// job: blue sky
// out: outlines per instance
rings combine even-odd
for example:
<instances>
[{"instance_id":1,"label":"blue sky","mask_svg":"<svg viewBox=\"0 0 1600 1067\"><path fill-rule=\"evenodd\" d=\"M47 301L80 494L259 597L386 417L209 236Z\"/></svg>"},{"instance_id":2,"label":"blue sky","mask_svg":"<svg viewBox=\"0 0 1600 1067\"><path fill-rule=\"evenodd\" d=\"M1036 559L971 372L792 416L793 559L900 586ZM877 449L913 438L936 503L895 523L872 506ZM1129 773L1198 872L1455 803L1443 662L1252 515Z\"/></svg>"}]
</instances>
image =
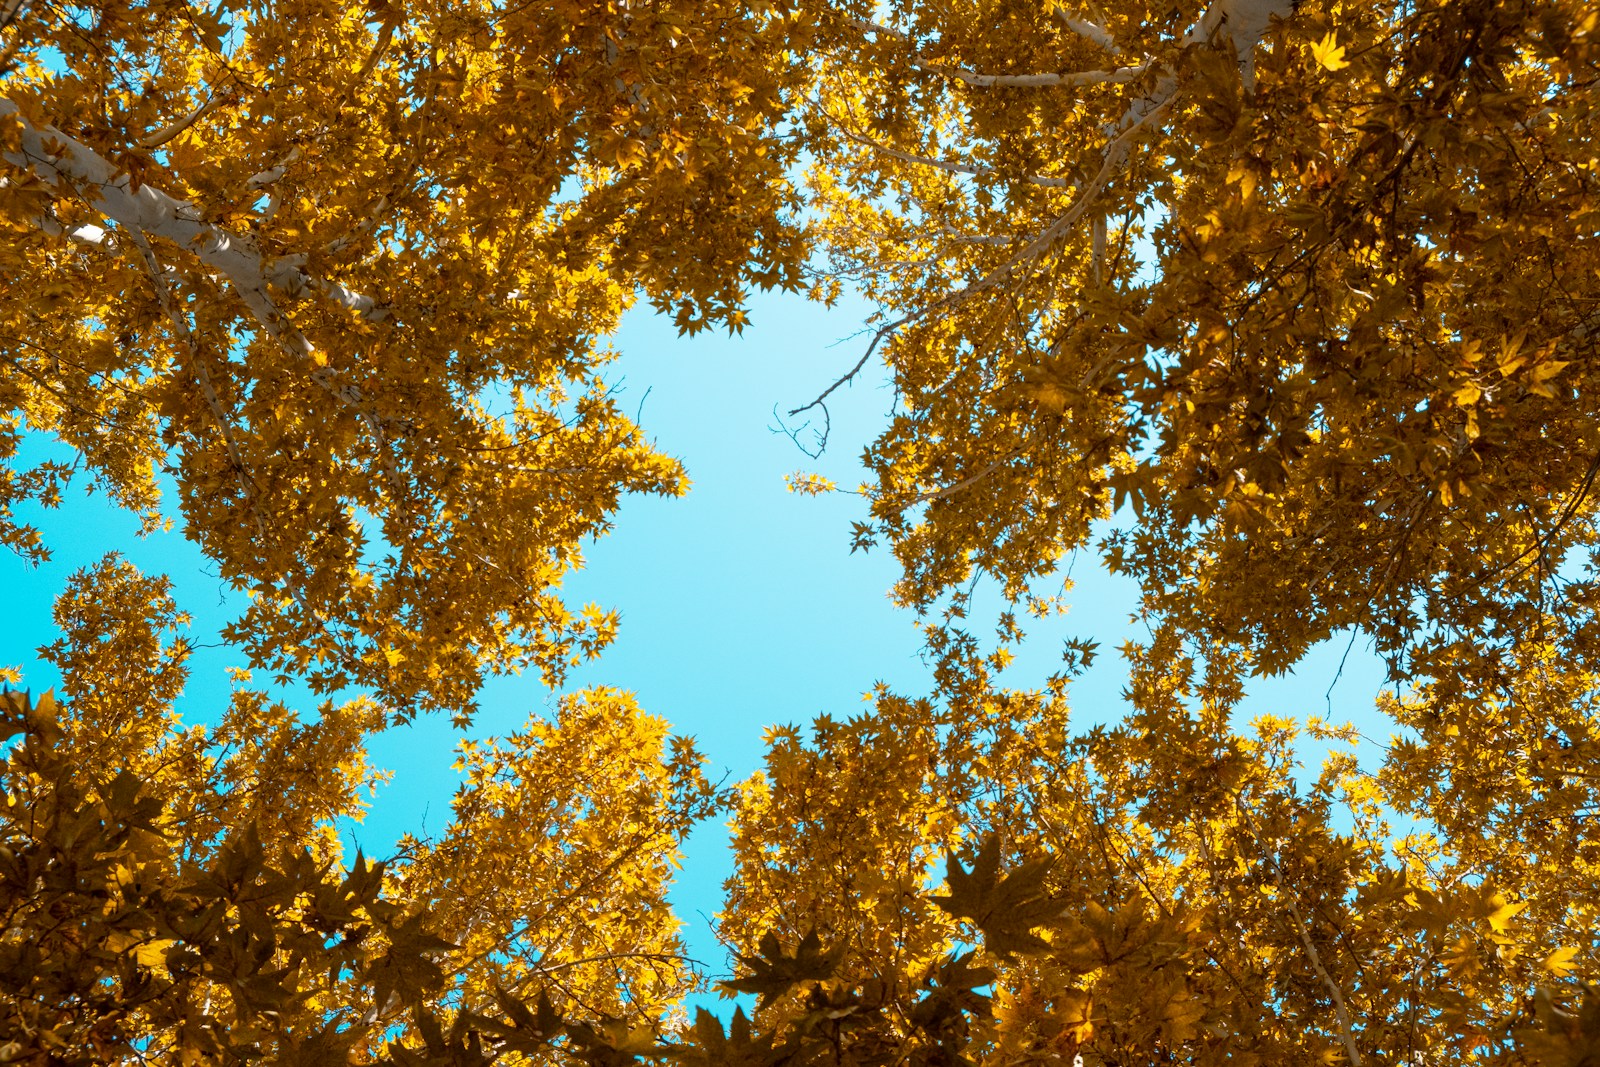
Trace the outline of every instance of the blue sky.
<instances>
[{"instance_id":1,"label":"blue sky","mask_svg":"<svg viewBox=\"0 0 1600 1067\"><path fill-rule=\"evenodd\" d=\"M830 451L814 463L773 427L773 411L808 400L858 359L864 341L856 335L866 308L848 303L831 311L797 298L763 297L754 303L751 326L740 336L677 337L669 322L641 309L629 315L615 343L623 354L609 374L658 446L686 463L693 485L684 499L633 498L623 503L613 533L587 549L588 568L567 585L573 602L595 601L622 612L620 638L601 658L573 675L570 688L604 684L632 690L644 708L697 738L714 778L741 779L759 767L764 727L854 711L877 681L914 696L928 689L912 618L886 598L896 573L888 553L849 553L849 524L863 509L855 495L803 497L787 492L783 475L796 469L819 470L848 488L859 480L859 455L888 410L891 398L881 376L867 376L836 398ZM51 564L32 570L11 555L0 557L9 610L0 619L0 664L23 667L25 683L38 690L54 683L32 650L54 637L49 605L67 575L114 549L147 570L174 578L179 604L195 616L193 676L182 710L200 722L226 698L224 667L244 663L213 636L231 612L213 570L178 531L140 540L133 518L75 490L58 512L31 513L57 551ZM1038 633L1005 677L1010 685L1034 686L1059 665L1060 639L1070 633L1100 639L1103 655L1069 693L1081 723L1111 720L1121 710L1122 662L1112 649L1133 634L1131 584L1107 575L1088 557L1075 562L1071 613ZM354 836L369 854L383 855L402 832L443 829L457 778L451 767L456 736L442 717L390 731L372 744L373 760L396 774ZM724 962L709 925L729 869L723 828L711 824L693 837L673 902L686 923L691 954L720 970ZM1292 677L1261 682L1251 691L1247 713L1321 714L1345 645L1337 641L1316 650ZM505 734L554 700L534 676L496 679L485 689L475 735ZM1367 718L1382 678L1381 667L1357 645L1334 692L1335 718Z\"/></svg>"}]
</instances>

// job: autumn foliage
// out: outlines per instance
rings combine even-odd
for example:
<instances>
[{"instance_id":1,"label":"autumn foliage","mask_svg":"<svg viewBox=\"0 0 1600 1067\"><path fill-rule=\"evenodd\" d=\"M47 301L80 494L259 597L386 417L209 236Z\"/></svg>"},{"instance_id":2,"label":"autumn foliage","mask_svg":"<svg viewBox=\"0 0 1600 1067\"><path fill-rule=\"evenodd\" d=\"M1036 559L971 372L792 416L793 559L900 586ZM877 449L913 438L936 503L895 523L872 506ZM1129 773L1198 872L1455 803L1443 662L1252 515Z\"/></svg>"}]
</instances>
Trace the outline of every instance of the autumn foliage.
<instances>
[{"instance_id":1,"label":"autumn foliage","mask_svg":"<svg viewBox=\"0 0 1600 1067\"><path fill-rule=\"evenodd\" d=\"M75 467L152 529L172 520L201 547L241 606L224 636L261 676L299 680L323 702L296 712L241 670L230 702L196 725L173 711L189 669L171 585L113 555L75 576L56 602L58 694L0 696L0 1064L684 1064L692 1067L1492 1064L1573 1067L1600 1062L1600 585L1600 404L1600 12L1577 0L1190 0L574 1L0 2L0 542L29 561L48 557L52 532L19 519L24 504L54 505ZM749 294L774 287L828 302L850 286L879 308L857 362L786 417L799 442L825 441L834 389L885 372L896 397L872 446L854 545L892 551L936 671L928 694L874 691L867 713L769 729L763 770L728 789L708 781L694 747L615 689L571 692L508 738L464 746L451 823L383 858L344 855L337 832L382 777L364 750L374 732L422 713L469 721L486 675L532 667L553 687L613 638L616 616L566 604L559 588L627 493L679 494L685 474L618 406L600 378L620 315L641 298L686 331L743 328ZM1136 580L1149 639L1126 645L1127 716L1090 729L1068 715L1073 672L1098 651L1085 634L1058 673L1017 689L996 680L1034 616L1066 604L1063 564L1080 553ZM1316 643L1351 630L1375 644L1391 674L1376 711L1393 724L1386 745L1328 718L1238 714L1250 678L1289 671ZM691 827L726 817L735 861L718 927L732 953L732 1016L685 1007L708 983L687 962L665 894ZM29 435L53 438L77 459L23 464ZM973 581L1000 591L1000 619L975 618ZM797 491L831 493L835 479L803 472Z\"/></svg>"}]
</instances>

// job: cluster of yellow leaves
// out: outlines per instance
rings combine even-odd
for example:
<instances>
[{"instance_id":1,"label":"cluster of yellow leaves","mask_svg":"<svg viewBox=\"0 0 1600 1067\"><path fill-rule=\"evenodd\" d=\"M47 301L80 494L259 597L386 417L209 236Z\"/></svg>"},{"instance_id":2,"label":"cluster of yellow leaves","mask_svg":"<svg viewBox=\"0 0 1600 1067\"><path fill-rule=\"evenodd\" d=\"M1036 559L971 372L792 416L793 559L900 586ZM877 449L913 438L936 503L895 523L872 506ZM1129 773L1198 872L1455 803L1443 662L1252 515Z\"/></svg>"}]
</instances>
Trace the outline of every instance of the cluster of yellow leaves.
<instances>
[{"instance_id":1,"label":"cluster of yellow leaves","mask_svg":"<svg viewBox=\"0 0 1600 1067\"><path fill-rule=\"evenodd\" d=\"M991 692L987 707L914 703L880 691L873 713L845 723L820 718L807 739L791 729L774 730L766 773L741 787L734 824L738 861L722 923L746 969L731 988L763 995L755 1023L785 1040L800 1062L813 1041L819 1062L1006 1063L1413 1063L1576 1064L1600 1036L1582 989L1596 975L1593 776L1583 750L1598 727L1591 676L1537 663L1520 682L1527 712L1500 714L1429 691L1390 714L1423 735L1421 743L1396 743L1376 777L1339 749L1308 783L1296 758L1301 739L1294 720L1264 716L1241 734L1230 723L1230 704L1207 699L1194 663L1168 647L1134 650L1135 713L1119 727L1068 734L1059 696ZM1427 724L1445 721L1474 732L1471 745L1448 742ZM1352 743L1353 730L1313 724L1313 738ZM936 854L947 848L946 894L934 896ZM956 743L966 725L977 745Z\"/></svg>"},{"instance_id":2,"label":"cluster of yellow leaves","mask_svg":"<svg viewBox=\"0 0 1600 1067\"><path fill-rule=\"evenodd\" d=\"M606 1026L658 1028L693 983L664 895L683 837L716 806L696 751L617 692L597 689L567 698L553 723L534 719L523 735L463 748L467 779L455 801L455 819L437 839L406 838L396 859L375 868L357 855L342 876L338 821L359 817L379 776L366 763L365 742L386 720L375 702L322 705L314 723L242 686L212 727L184 726L171 706L185 678L184 648L164 579L148 579L114 557L76 576L57 604L64 634L45 654L62 669L68 702L6 694L0 706L0 786L0 1062L101 1063L157 1054L188 1063L229 1063L266 1056L306 1065L407 1054L387 1048L401 1027L426 1035L473 1033L509 1050L536 1054L565 1026L573 1043L608 1040ZM486 1034L475 1019L510 1019Z\"/></svg>"},{"instance_id":3,"label":"cluster of yellow leaves","mask_svg":"<svg viewBox=\"0 0 1600 1067\"><path fill-rule=\"evenodd\" d=\"M542 990L558 1010L642 1021L664 1019L696 983L676 933L680 925L664 898L688 830L717 810L715 792L701 775L700 758L685 740L667 737L665 721L644 715L629 695L612 690L589 690L563 700L551 723L533 719L524 732L494 743L464 742L461 766L467 776L454 801L454 821L436 840L401 842L405 862L396 869L407 893L427 901L466 959L457 993L464 1006L487 1011L497 990Z\"/></svg>"},{"instance_id":4,"label":"cluster of yellow leaves","mask_svg":"<svg viewBox=\"0 0 1600 1067\"><path fill-rule=\"evenodd\" d=\"M157 471L173 475L186 529L251 603L229 635L263 668L300 675L323 692L354 684L376 691L400 716L438 707L466 717L483 673L534 666L552 681L611 639L612 616L572 611L554 593L584 537L603 532L622 492L681 492L679 465L651 448L606 392L604 337L641 290L691 331L719 321L737 328L749 287L795 287L800 253L785 168L794 151L775 131L789 67L785 11L733 3L382 4L365 8L308 0L272 5L221 4L205 14L168 0L61 7L28 1L6 5L0 96L0 272L8 286L0 311L0 444L13 456L24 430L52 432L84 457L96 483L158 525ZM21 500L54 501L67 470L49 465L2 475L0 539L25 552L48 554L36 531L7 517Z\"/></svg>"},{"instance_id":5,"label":"cluster of yellow leaves","mask_svg":"<svg viewBox=\"0 0 1600 1067\"><path fill-rule=\"evenodd\" d=\"M1594 542L1592 477L1599 445L1591 379L1598 274L1593 81L1600 31L1589 5L1559 0L1382 4L1120 4L1101 11L995 0L953 9L906 2L838 19L817 68L814 190L834 271L855 280L884 307L881 341L898 395L895 419L871 448L873 524L862 536L889 544L906 570L899 598L927 609L983 571L1019 599L1066 554L1097 540L1105 561L1139 580L1152 618L1192 637L1196 648L1244 649L1236 669L1279 673L1331 632L1360 627L1396 665L1442 630L1496 643L1531 625L1560 561L1584 557Z\"/></svg>"}]
</instances>

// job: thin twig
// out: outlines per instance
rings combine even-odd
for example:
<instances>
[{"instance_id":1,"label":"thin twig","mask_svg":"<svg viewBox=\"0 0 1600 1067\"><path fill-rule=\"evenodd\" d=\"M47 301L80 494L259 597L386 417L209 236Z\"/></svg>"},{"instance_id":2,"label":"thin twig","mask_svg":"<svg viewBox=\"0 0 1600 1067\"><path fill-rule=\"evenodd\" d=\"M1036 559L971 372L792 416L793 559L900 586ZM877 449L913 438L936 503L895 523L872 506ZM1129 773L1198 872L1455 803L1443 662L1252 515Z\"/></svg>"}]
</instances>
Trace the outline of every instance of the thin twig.
<instances>
[{"instance_id":1,"label":"thin twig","mask_svg":"<svg viewBox=\"0 0 1600 1067\"><path fill-rule=\"evenodd\" d=\"M1291 893L1285 886L1282 870L1269 848L1263 846L1261 854L1272 873L1274 884L1295 925L1296 931L1314 969L1328 991L1332 1000L1340 1032L1340 1038L1352 1067L1361 1067L1363 1061L1354 1039L1349 1013L1340 988L1326 968L1310 936L1306 921L1293 901ZM1253 812L1243 797L1237 797L1237 805L1261 845L1266 845L1259 832L1255 830Z\"/></svg>"},{"instance_id":2,"label":"thin twig","mask_svg":"<svg viewBox=\"0 0 1600 1067\"><path fill-rule=\"evenodd\" d=\"M881 343L904 326L940 311L957 307L1008 279L1018 270L1041 256L1095 204L1114 172L1125 162L1128 143L1135 134L1169 107L1177 95L1175 86L1169 86L1163 96L1131 120L1103 149L1101 168L1089 182L1080 187L1079 194L1070 206L1022 249L976 281L938 300L911 311L877 330L866 350L853 367L807 404L788 410L791 417L819 407L827 417L826 399L834 392L854 379L866 365ZM824 433L821 447L827 446Z\"/></svg>"},{"instance_id":3,"label":"thin twig","mask_svg":"<svg viewBox=\"0 0 1600 1067\"><path fill-rule=\"evenodd\" d=\"M155 131L141 139L139 143L143 148L154 149L168 143L222 103L222 99L213 91L208 95L206 100L188 113L159 130Z\"/></svg>"},{"instance_id":4,"label":"thin twig","mask_svg":"<svg viewBox=\"0 0 1600 1067\"><path fill-rule=\"evenodd\" d=\"M1023 446L1018 446L997 458L976 472L940 489L926 492L914 497L903 506L907 508L938 500L954 494L984 479L1023 451Z\"/></svg>"}]
</instances>

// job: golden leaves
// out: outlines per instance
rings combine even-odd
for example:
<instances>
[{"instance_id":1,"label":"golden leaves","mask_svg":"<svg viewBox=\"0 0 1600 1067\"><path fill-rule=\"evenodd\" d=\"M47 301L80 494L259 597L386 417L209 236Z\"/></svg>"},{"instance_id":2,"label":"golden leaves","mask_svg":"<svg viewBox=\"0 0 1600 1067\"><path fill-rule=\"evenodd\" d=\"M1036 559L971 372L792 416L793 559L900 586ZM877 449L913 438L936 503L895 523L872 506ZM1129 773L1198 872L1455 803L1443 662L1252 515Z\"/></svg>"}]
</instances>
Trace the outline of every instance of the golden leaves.
<instances>
[{"instance_id":1,"label":"golden leaves","mask_svg":"<svg viewBox=\"0 0 1600 1067\"><path fill-rule=\"evenodd\" d=\"M784 169L793 151L775 138L773 103L789 73L776 16L681 4L636 17L579 5L560 18L545 10L483 4L443 17L427 8L394 4L372 22L323 6L284 19L219 8L186 33L162 33L143 8L106 27L120 55L137 56L143 94L47 22L27 22L26 50L58 48L71 69L60 79L28 66L27 109L46 125L97 94L120 102L80 143L135 174L143 192L190 202L170 218L190 221L229 266L220 280L196 268L197 247L148 220L112 237L92 195L54 186L14 159L0 188L0 213L35 236L7 246L3 272L16 282L0 325L22 347L12 404L80 450L115 494L156 520L153 468L171 466L190 531L230 582L264 592L230 631L263 667L300 675L322 692L353 684L376 687L400 714L440 707L467 718L484 671L534 664L552 679L605 643L604 628L566 610L552 592L576 543L603 526L621 491L676 492L678 467L649 448L598 383L601 343L638 289L689 308L693 321L743 327L746 284L795 285L801 256ZM511 418L490 417L474 400L489 383L515 379L529 389ZM498 515L524 531L514 546L450 515ZM50 485L10 478L0 493L48 497ZM117 240L149 243L148 255L108 255ZM176 131L159 152L139 147L152 130ZM34 540L28 529L2 526L0 536L20 547ZM587 395L578 424L566 424L566 398ZM6 145L20 137L20 116L5 110ZM82 367L49 355L81 349Z\"/></svg>"},{"instance_id":2,"label":"golden leaves","mask_svg":"<svg viewBox=\"0 0 1600 1067\"><path fill-rule=\"evenodd\" d=\"M789 492L807 496L820 495L836 491L838 487L834 481L818 473L797 471L785 476L785 485Z\"/></svg>"},{"instance_id":3,"label":"golden leaves","mask_svg":"<svg viewBox=\"0 0 1600 1067\"><path fill-rule=\"evenodd\" d=\"M1351 65L1344 58L1345 48L1337 43L1337 37L1333 31L1329 31L1323 38L1310 46L1313 60L1321 67L1330 72L1337 72Z\"/></svg>"},{"instance_id":4,"label":"golden leaves","mask_svg":"<svg viewBox=\"0 0 1600 1067\"><path fill-rule=\"evenodd\" d=\"M1224 690L1240 662L1289 669L1309 647L1346 627L1368 632L1393 663L1405 662L1422 632L1460 631L1492 644L1534 622L1550 570L1532 559L1580 559L1596 542L1591 464L1596 448L1593 405L1581 398L1597 249L1583 234L1587 197L1565 175L1585 173L1591 148L1556 132L1557 115L1589 114L1588 94L1548 65L1545 32L1526 19L1494 15L1495 38L1518 77L1494 93L1466 93L1442 25L1362 4L1284 19L1280 37L1232 55L1142 9L1105 12L1107 37L1152 63L1148 83L1123 95L1040 87L959 91L911 66L890 76L818 81L835 114L882 121L869 146L839 133L817 183L831 255L902 323L882 340L896 381L896 416L869 454L871 516L855 540L889 544L905 571L896 593L923 611L957 607L966 583L982 572L1019 597L1051 580L1061 558L1083 548L1142 584L1142 611L1181 634ZM950 11L889 19L862 44L841 32L828 69L852 70L907 50L916 61L992 72L1089 69L1075 49L1094 46L1070 27L1019 36L976 14ZM1079 162L1072 180L1090 191L1103 164L1118 176L1077 224L1066 225L1075 199L1025 183L1064 159ZM1181 94L1182 119L1160 113L1127 156L1106 157L1107 132L1148 114L1165 85ZM1550 0L1550 27L1576 25L1588 12ZM1185 61L1165 76L1167 49L1183 50ZM1441 100L1427 117L1406 101Z\"/></svg>"},{"instance_id":5,"label":"golden leaves","mask_svg":"<svg viewBox=\"0 0 1600 1067\"><path fill-rule=\"evenodd\" d=\"M1543 968L1559 978L1564 978L1578 967L1574 960L1580 950L1574 946L1566 946L1557 949L1544 958L1541 964Z\"/></svg>"},{"instance_id":6,"label":"golden leaves","mask_svg":"<svg viewBox=\"0 0 1600 1067\"><path fill-rule=\"evenodd\" d=\"M185 653L166 586L112 561L73 581L52 651L73 695L53 737L83 765L86 786L42 743L7 773L37 821L10 824L0 872L35 909L34 844L80 859L102 899L62 890L98 943L179 1007L226 986L241 1017L202 1026L196 1055L275 1054L306 1032L372 1045L400 1027L394 1060L467 1058L480 1047L616 1067L659 1052L660 1024L692 983L664 895L685 833L721 803L690 747L613 690L578 693L510 738L464 746L453 824L393 868L330 880L335 820L357 815L374 780L362 742L390 716L442 708L465 720L484 672L537 666L551 684L613 637L615 613L563 604L557 589L625 492L678 493L683 475L613 404L597 372L622 309L641 291L685 330L743 328L750 285L795 287L811 267L801 217L832 256L819 296L852 279L901 324L882 335L900 403L877 444L861 545L883 538L906 568L896 595L945 619L926 628L938 699L876 694L869 714L770 731L765 773L739 787L725 936L744 953L758 1018L695 1027L698 1062L957 1063L1192 1060L1397 1062L1420 1047L1469 1062L1528 1022L1558 1058L1587 1039L1592 1012L1535 986L1592 978L1594 888L1595 595L1578 564L1596 548L1592 197L1585 31L1593 16L1566 0L1409 12L1356 3L1327 16L1277 3L1072 11L1058 4L895 9L879 27L834 10L672 3L415 7L229 10L175 32L165 4L117 10L98 52L63 24L29 23L15 89L47 150L104 160L169 222L198 226L211 259L154 223L109 222L39 161L8 160L0 194L5 423L57 432L123 500L157 518L153 471L171 468L189 531L251 603L230 633L256 668L378 694L301 718L263 693L240 689L212 731L178 731L169 716ZM1139 584L1150 643L1128 644L1130 717L1120 725L1068 733L1061 674L1035 694L995 688L1024 633L1007 604L992 648L965 628L980 571L1014 604L1089 545ZM1381 705L1405 730L1374 769L1341 749L1310 779L1288 714L1233 727L1246 676L1281 672L1342 627L1370 636L1410 691ZM4 470L0 505L57 498L64 472ZM981 841L934 897L930 862ZM104 906L150 886L157 923ZM789 182L802 154L815 166L808 206ZM798 494L836 491L821 474L795 474ZM11 525L5 542L42 553L36 534ZM506 990L548 985L537 1011Z\"/></svg>"}]
</instances>

